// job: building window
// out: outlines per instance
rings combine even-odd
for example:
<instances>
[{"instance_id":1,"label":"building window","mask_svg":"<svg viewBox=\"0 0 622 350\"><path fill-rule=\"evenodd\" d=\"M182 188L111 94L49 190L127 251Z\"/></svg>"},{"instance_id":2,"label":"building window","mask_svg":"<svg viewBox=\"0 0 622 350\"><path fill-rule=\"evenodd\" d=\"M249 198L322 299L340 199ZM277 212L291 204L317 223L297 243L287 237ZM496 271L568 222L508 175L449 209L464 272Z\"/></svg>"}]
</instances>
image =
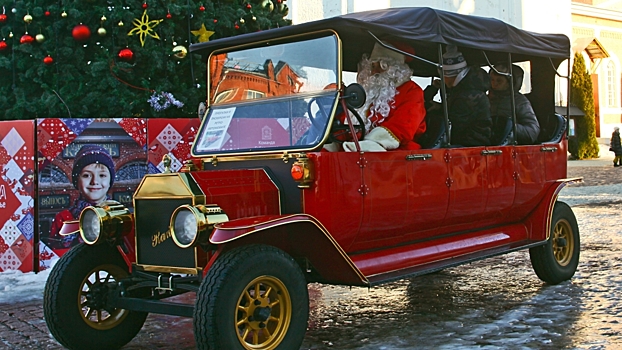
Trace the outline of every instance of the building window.
<instances>
[{"instance_id":1,"label":"building window","mask_svg":"<svg viewBox=\"0 0 622 350\"><path fill-rule=\"evenodd\" d=\"M44 184L71 184L71 182L62 170L56 166L52 164L50 164L43 169L39 174L39 183Z\"/></svg>"},{"instance_id":2,"label":"building window","mask_svg":"<svg viewBox=\"0 0 622 350\"><path fill-rule=\"evenodd\" d=\"M214 99L214 104L227 102L233 99L235 95L235 93L237 89L231 89L219 93Z\"/></svg>"},{"instance_id":3,"label":"building window","mask_svg":"<svg viewBox=\"0 0 622 350\"><path fill-rule=\"evenodd\" d=\"M245 93L245 100L254 99L265 97L265 93L253 90L246 90Z\"/></svg>"},{"instance_id":4,"label":"building window","mask_svg":"<svg viewBox=\"0 0 622 350\"><path fill-rule=\"evenodd\" d=\"M145 161L135 161L137 162L132 162L125 165L119 169L116 173L115 179L118 181L123 181L141 179L146 175L148 170Z\"/></svg>"},{"instance_id":5,"label":"building window","mask_svg":"<svg viewBox=\"0 0 622 350\"><path fill-rule=\"evenodd\" d=\"M614 63L610 61L607 66L607 107L614 107L616 104L615 96L616 90L616 76L615 67Z\"/></svg>"}]
</instances>

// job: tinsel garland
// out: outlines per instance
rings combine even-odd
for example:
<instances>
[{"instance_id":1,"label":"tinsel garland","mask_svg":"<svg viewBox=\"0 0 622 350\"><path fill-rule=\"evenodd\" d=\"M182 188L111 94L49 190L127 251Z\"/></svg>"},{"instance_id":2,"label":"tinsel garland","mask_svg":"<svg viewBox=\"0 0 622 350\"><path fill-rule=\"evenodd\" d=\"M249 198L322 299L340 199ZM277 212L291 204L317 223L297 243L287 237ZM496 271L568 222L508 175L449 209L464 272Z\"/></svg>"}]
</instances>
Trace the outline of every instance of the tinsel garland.
<instances>
[{"instance_id":1,"label":"tinsel garland","mask_svg":"<svg viewBox=\"0 0 622 350\"><path fill-rule=\"evenodd\" d=\"M175 98L172 93L162 91L159 95L156 91L148 100L149 103L154 110L158 112L162 111L168 108L172 105L176 106L178 108L182 108L184 105L184 103L176 99Z\"/></svg>"}]
</instances>

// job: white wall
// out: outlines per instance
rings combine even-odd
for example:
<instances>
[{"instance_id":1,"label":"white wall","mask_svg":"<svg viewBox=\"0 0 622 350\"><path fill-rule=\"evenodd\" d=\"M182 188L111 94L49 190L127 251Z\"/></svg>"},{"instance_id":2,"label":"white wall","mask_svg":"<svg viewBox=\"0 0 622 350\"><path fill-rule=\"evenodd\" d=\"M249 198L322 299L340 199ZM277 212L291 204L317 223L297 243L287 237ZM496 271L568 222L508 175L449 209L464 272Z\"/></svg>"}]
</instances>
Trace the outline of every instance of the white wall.
<instances>
[{"instance_id":1,"label":"white wall","mask_svg":"<svg viewBox=\"0 0 622 350\"><path fill-rule=\"evenodd\" d=\"M300 23L354 12L393 7L429 7L466 14L498 18L519 28L542 33L562 33L570 36L571 29L570 0L564 0L289 0L290 16L294 23Z\"/></svg>"}]
</instances>

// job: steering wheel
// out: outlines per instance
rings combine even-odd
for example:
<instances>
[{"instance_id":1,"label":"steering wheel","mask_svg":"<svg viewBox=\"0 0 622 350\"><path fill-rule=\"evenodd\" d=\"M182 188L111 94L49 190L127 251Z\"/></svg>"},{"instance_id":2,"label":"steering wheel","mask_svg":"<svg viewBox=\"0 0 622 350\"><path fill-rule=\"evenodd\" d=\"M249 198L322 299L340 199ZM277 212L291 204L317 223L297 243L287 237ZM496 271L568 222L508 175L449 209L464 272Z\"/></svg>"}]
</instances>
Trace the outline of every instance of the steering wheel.
<instances>
[{"instance_id":1,"label":"steering wheel","mask_svg":"<svg viewBox=\"0 0 622 350\"><path fill-rule=\"evenodd\" d=\"M348 136L351 132L350 125L341 123L336 117L333 123L329 136L329 141L341 143L345 141L349 141L353 136ZM365 125L363 120L359 113L353 107L347 106L348 110L352 113L358 122L358 126L357 124L352 125L356 133L361 135L357 139L360 141L365 137Z\"/></svg>"},{"instance_id":2,"label":"steering wheel","mask_svg":"<svg viewBox=\"0 0 622 350\"><path fill-rule=\"evenodd\" d=\"M319 98L312 98L310 102L308 103L307 108L307 113L312 125L319 130L324 130L325 123L320 120L316 120L319 118L327 122L329 115L318 99ZM314 115L312 112L312 107L314 103L318 105L318 113Z\"/></svg>"}]
</instances>

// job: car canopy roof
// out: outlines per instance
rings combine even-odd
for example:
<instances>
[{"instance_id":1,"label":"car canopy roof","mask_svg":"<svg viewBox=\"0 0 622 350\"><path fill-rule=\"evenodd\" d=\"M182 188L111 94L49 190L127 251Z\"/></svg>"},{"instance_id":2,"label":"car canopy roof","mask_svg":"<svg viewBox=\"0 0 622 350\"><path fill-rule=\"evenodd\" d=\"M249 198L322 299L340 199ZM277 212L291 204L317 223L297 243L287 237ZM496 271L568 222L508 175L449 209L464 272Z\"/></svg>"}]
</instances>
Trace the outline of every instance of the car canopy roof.
<instances>
[{"instance_id":1,"label":"car canopy roof","mask_svg":"<svg viewBox=\"0 0 622 350\"><path fill-rule=\"evenodd\" d=\"M370 52L374 42L368 31L382 40L403 42L415 47L416 55L438 63L438 45L453 44L459 46L471 64L485 64L485 59L481 52L485 51L492 62L507 60L507 53L511 53L513 61L529 60L538 57L552 58L556 65L570 56L570 45L568 37L562 34L544 34L521 30L498 19L466 15L424 7L412 7L408 8L395 8L353 13L305 23L247 34L191 45L190 51L209 55L212 51L224 48L324 30L335 30L343 41L344 70L356 70L356 64L363 53Z\"/></svg>"}]
</instances>

